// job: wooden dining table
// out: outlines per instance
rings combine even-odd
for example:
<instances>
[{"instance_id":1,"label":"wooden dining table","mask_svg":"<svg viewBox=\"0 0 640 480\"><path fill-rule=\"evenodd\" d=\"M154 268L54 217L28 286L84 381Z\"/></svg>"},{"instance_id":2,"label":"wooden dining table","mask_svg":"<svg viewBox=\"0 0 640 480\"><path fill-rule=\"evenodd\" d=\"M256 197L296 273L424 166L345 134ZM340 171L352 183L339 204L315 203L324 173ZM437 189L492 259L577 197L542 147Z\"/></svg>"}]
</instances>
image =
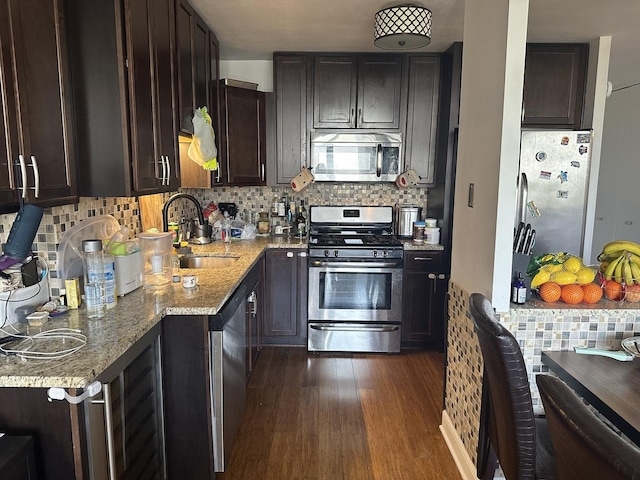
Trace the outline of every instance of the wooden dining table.
<instances>
[{"instance_id":1,"label":"wooden dining table","mask_svg":"<svg viewBox=\"0 0 640 480\"><path fill-rule=\"evenodd\" d=\"M633 442L640 447L640 358L635 358L631 361L620 361L610 358L601 356L580 354L570 351L543 351L541 355L542 363L572 388L580 396L596 409Z\"/></svg>"}]
</instances>

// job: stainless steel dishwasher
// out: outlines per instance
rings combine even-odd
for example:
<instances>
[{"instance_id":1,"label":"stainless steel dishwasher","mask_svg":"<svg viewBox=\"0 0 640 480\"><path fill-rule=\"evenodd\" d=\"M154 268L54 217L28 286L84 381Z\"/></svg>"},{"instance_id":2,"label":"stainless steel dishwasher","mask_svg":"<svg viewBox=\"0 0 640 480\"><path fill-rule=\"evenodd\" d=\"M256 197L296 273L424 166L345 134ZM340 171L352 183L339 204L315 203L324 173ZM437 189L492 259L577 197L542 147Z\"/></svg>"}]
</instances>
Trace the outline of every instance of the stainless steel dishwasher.
<instances>
[{"instance_id":1,"label":"stainless steel dishwasher","mask_svg":"<svg viewBox=\"0 0 640 480\"><path fill-rule=\"evenodd\" d=\"M216 472L223 472L228 461L233 443L241 422L246 403L246 380L247 362L246 351L247 347L246 322L247 303L244 295L235 295L221 312L223 318L229 316L229 320L222 331L210 331L210 367L211 377L210 382L212 405L212 436L214 445L214 467Z\"/></svg>"}]
</instances>

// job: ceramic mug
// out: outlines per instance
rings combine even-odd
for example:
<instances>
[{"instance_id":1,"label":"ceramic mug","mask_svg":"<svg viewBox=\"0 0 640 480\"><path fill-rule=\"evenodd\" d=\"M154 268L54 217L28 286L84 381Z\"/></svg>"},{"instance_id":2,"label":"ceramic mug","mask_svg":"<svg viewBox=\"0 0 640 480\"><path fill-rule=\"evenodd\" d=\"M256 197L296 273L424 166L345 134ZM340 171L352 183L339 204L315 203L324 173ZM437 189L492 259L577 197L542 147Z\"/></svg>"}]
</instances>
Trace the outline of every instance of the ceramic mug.
<instances>
[{"instance_id":1,"label":"ceramic mug","mask_svg":"<svg viewBox=\"0 0 640 480\"><path fill-rule=\"evenodd\" d=\"M183 287L188 289L197 287L198 281L198 277L195 275L184 275L182 278L182 283Z\"/></svg>"}]
</instances>

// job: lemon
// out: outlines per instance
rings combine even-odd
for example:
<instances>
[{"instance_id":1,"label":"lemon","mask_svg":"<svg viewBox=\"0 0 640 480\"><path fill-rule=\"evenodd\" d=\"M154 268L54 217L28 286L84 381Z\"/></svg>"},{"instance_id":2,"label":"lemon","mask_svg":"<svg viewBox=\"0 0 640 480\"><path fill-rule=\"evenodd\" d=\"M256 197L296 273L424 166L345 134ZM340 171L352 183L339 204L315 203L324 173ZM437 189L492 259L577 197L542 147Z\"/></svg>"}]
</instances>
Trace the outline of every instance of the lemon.
<instances>
[{"instance_id":1,"label":"lemon","mask_svg":"<svg viewBox=\"0 0 640 480\"><path fill-rule=\"evenodd\" d=\"M544 270L550 273L554 273L559 271L563 269L563 265L561 264L548 264L541 267L541 270Z\"/></svg>"},{"instance_id":2,"label":"lemon","mask_svg":"<svg viewBox=\"0 0 640 480\"><path fill-rule=\"evenodd\" d=\"M553 273L550 277L550 281L556 282L560 285L566 285L576 283L577 278L576 274L568 271L563 270Z\"/></svg>"},{"instance_id":3,"label":"lemon","mask_svg":"<svg viewBox=\"0 0 640 480\"><path fill-rule=\"evenodd\" d=\"M536 288L546 282L549 281L551 274L550 272L542 269L540 269L537 274L533 277L531 284L531 288Z\"/></svg>"},{"instance_id":4,"label":"lemon","mask_svg":"<svg viewBox=\"0 0 640 480\"><path fill-rule=\"evenodd\" d=\"M592 269L588 267L582 267L576 274L576 283L583 285L593 282L596 272Z\"/></svg>"},{"instance_id":5,"label":"lemon","mask_svg":"<svg viewBox=\"0 0 640 480\"><path fill-rule=\"evenodd\" d=\"M567 271L567 272L576 273L582 268L583 268L582 260L580 258L572 256L567 259L562 265L563 265L563 269Z\"/></svg>"}]
</instances>

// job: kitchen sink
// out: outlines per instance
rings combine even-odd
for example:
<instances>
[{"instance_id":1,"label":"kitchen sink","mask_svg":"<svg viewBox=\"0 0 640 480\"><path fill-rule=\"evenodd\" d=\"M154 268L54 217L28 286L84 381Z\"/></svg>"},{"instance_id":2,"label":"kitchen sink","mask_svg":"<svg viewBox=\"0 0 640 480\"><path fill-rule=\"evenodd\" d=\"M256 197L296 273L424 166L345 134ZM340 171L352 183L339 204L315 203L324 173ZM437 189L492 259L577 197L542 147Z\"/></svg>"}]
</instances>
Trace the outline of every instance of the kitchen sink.
<instances>
[{"instance_id":1,"label":"kitchen sink","mask_svg":"<svg viewBox=\"0 0 640 480\"><path fill-rule=\"evenodd\" d=\"M231 266L240 258L239 256L221 255L216 256L214 255L189 255L180 257L180 268L222 268Z\"/></svg>"}]
</instances>

